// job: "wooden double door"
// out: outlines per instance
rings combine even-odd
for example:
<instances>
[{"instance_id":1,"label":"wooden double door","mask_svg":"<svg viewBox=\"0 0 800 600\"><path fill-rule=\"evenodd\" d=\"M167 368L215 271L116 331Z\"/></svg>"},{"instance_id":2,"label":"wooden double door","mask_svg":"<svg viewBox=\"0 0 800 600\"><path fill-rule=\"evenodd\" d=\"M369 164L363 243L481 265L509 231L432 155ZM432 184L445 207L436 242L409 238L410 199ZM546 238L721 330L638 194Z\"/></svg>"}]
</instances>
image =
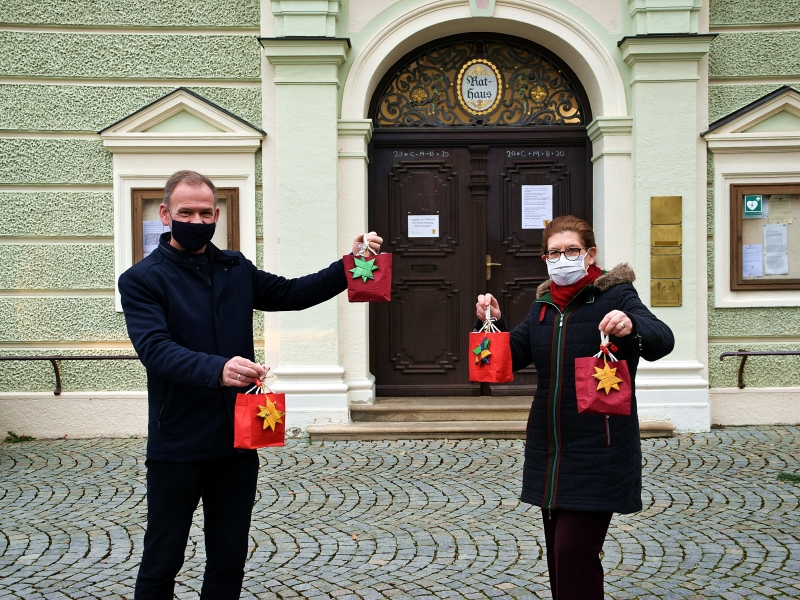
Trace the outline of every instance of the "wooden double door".
<instances>
[{"instance_id":1,"label":"wooden double door","mask_svg":"<svg viewBox=\"0 0 800 600\"><path fill-rule=\"evenodd\" d=\"M539 285L547 278L546 264L542 260L542 229L523 228L522 186L552 186L553 216L571 214L592 221L590 146L584 126L519 130L418 131L376 130L371 147L370 163L369 226L385 238L384 249L393 253L393 283L392 302L370 305L370 360L379 396L496 395L531 394L536 385L536 371L532 366L516 374L513 384L471 384L468 373L471 357L468 335L476 323L475 306L477 294L488 292L498 297L507 327L514 328L527 316Z\"/></svg>"}]
</instances>

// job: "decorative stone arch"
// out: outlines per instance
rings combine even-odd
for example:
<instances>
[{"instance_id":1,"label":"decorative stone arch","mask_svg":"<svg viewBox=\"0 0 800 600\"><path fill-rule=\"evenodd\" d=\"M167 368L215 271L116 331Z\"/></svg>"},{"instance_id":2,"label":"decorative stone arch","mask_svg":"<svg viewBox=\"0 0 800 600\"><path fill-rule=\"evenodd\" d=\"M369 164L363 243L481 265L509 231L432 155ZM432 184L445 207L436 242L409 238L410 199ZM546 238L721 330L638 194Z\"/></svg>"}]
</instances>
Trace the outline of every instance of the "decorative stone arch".
<instances>
[{"instance_id":1,"label":"decorative stone arch","mask_svg":"<svg viewBox=\"0 0 800 600\"><path fill-rule=\"evenodd\" d=\"M356 57L350 68L344 85L341 118L345 120L365 119L368 115L369 104L376 87L387 70L406 54L427 43L446 36L477 31L515 35L533 40L559 56L575 73L585 88L594 117L627 117L628 111L624 83L617 64L607 49L588 29L551 7L522 0L498 0L493 18L472 18L469 4L456 0L435 0L407 12L372 37Z\"/></svg>"}]
</instances>

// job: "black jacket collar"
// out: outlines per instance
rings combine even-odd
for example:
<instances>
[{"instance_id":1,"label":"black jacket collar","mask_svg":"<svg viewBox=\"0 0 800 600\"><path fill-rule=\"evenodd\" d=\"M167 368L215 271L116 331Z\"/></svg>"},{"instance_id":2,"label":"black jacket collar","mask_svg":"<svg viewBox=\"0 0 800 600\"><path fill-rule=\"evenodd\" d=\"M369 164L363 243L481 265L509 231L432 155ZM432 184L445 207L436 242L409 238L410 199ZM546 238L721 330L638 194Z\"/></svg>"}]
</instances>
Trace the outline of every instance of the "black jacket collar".
<instances>
[{"instance_id":1,"label":"black jacket collar","mask_svg":"<svg viewBox=\"0 0 800 600\"><path fill-rule=\"evenodd\" d=\"M165 232L160 237L158 249L164 257L177 264L196 266L199 263L212 263L219 262L223 264L234 265L239 263L238 257L224 250L221 250L209 242L204 253L198 254L178 250L170 245L171 236L171 232Z\"/></svg>"}]
</instances>

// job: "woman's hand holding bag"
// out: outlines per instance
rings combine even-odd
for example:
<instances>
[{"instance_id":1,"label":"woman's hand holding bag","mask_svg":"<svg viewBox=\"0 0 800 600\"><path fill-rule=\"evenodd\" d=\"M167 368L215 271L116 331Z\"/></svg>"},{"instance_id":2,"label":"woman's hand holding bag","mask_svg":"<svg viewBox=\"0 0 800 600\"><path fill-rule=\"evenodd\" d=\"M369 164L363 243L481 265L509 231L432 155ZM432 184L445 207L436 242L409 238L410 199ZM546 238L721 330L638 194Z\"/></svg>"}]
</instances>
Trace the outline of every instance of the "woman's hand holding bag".
<instances>
[{"instance_id":1,"label":"woman's hand holding bag","mask_svg":"<svg viewBox=\"0 0 800 600\"><path fill-rule=\"evenodd\" d=\"M489 306L487 306L484 323L479 331L470 333L469 373L471 382L494 383L503 383L513 381L511 349L510 348L510 332L500 332L494 324L495 319L491 316Z\"/></svg>"},{"instance_id":2,"label":"woman's hand holding bag","mask_svg":"<svg viewBox=\"0 0 800 600\"><path fill-rule=\"evenodd\" d=\"M618 361L613 353L619 349L609 341L609 337L601 332L600 352L592 357L575 358L575 381L578 412L584 414L618 415L627 416L631 415L632 385L626 361Z\"/></svg>"}]
</instances>

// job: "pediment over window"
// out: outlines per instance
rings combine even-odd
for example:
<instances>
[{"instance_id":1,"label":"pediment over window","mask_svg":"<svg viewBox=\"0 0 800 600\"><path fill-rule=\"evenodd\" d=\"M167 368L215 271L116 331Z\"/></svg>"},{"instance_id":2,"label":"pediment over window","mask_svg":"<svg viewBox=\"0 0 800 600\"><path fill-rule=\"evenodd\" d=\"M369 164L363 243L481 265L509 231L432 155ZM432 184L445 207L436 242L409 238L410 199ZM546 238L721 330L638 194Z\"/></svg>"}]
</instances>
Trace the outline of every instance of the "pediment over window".
<instances>
[{"instance_id":1,"label":"pediment over window","mask_svg":"<svg viewBox=\"0 0 800 600\"><path fill-rule=\"evenodd\" d=\"M774 150L800 148L800 92L788 86L784 86L713 123L703 135L713 152L738 152L758 150Z\"/></svg>"},{"instance_id":2,"label":"pediment over window","mask_svg":"<svg viewBox=\"0 0 800 600\"><path fill-rule=\"evenodd\" d=\"M113 152L159 153L164 152L253 152L260 148L265 132L187 88L179 88L100 131L105 146Z\"/></svg>"}]
</instances>

